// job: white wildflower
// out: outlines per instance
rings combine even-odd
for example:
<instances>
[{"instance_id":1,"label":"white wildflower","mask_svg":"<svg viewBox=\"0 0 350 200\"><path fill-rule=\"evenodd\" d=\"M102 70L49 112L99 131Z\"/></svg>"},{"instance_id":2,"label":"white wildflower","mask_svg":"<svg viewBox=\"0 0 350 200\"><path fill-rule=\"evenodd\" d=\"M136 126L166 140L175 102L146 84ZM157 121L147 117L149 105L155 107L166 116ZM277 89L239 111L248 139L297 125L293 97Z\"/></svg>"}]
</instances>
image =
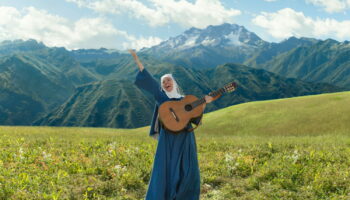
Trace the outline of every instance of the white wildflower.
<instances>
[{"instance_id":1,"label":"white wildflower","mask_svg":"<svg viewBox=\"0 0 350 200\"><path fill-rule=\"evenodd\" d=\"M225 156L225 162L228 162L226 163L234 161L233 155L232 157L230 154L226 153Z\"/></svg>"},{"instance_id":2,"label":"white wildflower","mask_svg":"<svg viewBox=\"0 0 350 200\"><path fill-rule=\"evenodd\" d=\"M205 183L203 186L206 188L210 188L209 189L213 187L209 184Z\"/></svg>"},{"instance_id":3,"label":"white wildflower","mask_svg":"<svg viewBox=\"0 0 350 200\"><path fill-rule=\"evenodd\" d=\"M22 148L23 147L20 147L18 152L18 156L20 159L21 160L25 159L24 158L23 153L24 155L24 152ZM17 157L16 153L14 156L15 157Z\"/></svg>"},{"instance_id":4,"label":"white wildflower","mask_svg":"<svg viewBox=\"0 0 350 200\"><path fill-rule=\"evenodd\" d=\"M50 153L46 153L44 150L42 153L42 155L45 161L46 160L50 160L51 158L51 154Z\"/></svg>"},{"instance_id":5,"label":"white wildflower","mask_svg":"<svg viewBox=\"0 0 350 200\"><path fill-rule=\"evenodd\" d=\"M293 154L291 156L287 156L288 159L289 157L292 161L294 165L299 159L300 155L300 153L299 155L298 150L294 150Z\"/></svg>"},{"instance_id":6,"label":"white wildflower","mask_svg":"<svg viewBox=\"0 0 350 200\"><path fill-rule=\"evenodd\" d=\"M121 167L123 166L117 164L117 165L114 166L114 169L118 172L122 172L127 170L126 166Z\"/></svg>"},{"instance_id":7,"label":"white wildflower","mask_svg":"<svg viewBox=\"0 0 350 200\"><path fill-rule=\"evenodd\" d=\"M293 161L295 164L299 158L300 155L296 149L294 152L294 153L293 157L292 155Z\"/></svg>"},{"instance_id":8,"label":"white wildflower","mask_svg":"<svg viewBox=\"0 0 350 200\"><path fill-rule=\"evenodd\" d=\"M116 148L116 142L112 142L114 143L110 143L109 146L108 144L109 148L114 148L112 149Z\"/></svg>"}]
</instances>

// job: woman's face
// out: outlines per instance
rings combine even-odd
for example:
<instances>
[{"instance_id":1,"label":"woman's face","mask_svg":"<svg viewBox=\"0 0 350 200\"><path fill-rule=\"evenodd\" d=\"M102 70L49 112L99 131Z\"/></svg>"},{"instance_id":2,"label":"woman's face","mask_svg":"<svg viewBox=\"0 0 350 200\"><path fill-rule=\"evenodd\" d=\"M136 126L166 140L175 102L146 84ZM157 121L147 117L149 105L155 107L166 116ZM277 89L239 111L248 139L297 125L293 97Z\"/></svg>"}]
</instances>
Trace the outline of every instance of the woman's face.
<instances>
[{"instance_id":1,"label":"woman's face","mask_svg":"<svg viewBox=\"0 0 350 200\"><path fill-rule=\"evenodd\" d=\"M165 77L162 82L162 86L167 92L171 92L173 89L173 82L172 78L168 77Z\"/></svg>"}]
</instances>

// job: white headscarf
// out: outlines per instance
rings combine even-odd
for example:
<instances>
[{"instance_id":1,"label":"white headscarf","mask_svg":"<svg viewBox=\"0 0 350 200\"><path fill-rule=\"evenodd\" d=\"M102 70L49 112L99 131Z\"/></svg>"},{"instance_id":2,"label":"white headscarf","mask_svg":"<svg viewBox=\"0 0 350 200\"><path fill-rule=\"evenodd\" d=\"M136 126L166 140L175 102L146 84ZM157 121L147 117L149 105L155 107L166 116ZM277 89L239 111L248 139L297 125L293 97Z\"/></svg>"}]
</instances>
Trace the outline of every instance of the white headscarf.
<instances>
[{"instance_id":1,"label":"white headscarf","mask_svg":"<svg viewBox=\"0 0 350 200\"><path fill-rule=\"evenodd\" d=\"M162 89L166 94L169 98L179 98L183 97L183 96L180 91L180 88L179 88L177 83L173 77L172 74L166 74L161 77L161 87ZM164 78L165 78L168 77L172 79L173 81L173 87L172 91L168 92L163 87L163 82Z\"/></svg>"}]
</instances>

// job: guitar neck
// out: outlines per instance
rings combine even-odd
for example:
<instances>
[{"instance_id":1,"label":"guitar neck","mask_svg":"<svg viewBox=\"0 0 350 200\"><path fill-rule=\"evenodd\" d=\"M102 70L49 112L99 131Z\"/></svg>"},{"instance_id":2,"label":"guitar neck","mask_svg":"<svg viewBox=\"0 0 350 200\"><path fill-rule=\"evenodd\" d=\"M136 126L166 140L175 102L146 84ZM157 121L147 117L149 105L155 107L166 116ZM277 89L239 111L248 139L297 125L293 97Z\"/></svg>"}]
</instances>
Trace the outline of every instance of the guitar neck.
<instances>
[{"instance_id":1,"label":"guitar neck","mask_svg":"<svg viewBox=\"0 0 350 200\"><path fill-rule=\"evenodd\" d=\"M203 97L191 103L192 107L194 108L200 105L201 105L206 102L205 99L205 97ZM220 88L220 89L213 92L209 93L209 96L214 97L221 95L226 92L224 88Z\"/></svg>"}]
</instances>

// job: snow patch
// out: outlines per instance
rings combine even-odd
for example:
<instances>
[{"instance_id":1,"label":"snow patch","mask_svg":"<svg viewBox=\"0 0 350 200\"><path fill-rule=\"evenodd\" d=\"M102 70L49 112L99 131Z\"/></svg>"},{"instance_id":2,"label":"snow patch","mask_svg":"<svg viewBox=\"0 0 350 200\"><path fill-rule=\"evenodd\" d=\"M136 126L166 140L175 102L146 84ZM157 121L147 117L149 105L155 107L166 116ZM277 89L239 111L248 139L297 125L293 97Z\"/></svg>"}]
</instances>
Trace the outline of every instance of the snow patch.
<instances>
[{"instance_id":1,"label":"snow patch","mask_svg":"<svg viewBox=\"0 0 350 200\"><path fill-rule=\"evenodd\" d=\"M197 46L196 41L199 36L195 35L197 36L191 36L187 38L184 42L185 43L177 48L181 49L190 48L196 46Z\"/></svg>"},{"instance_id":2,"label":"snow patch","mask_svg":"<svg viewBox=\"0 0 350 200\"><path fill-rule=\"evenodd\" d=\"M218 41L214 38L211 39L207 37L200 43L204 46L214 46L217 42Z\"/></svg>"},{"instance_id":3,"label":"snow patch","mask_svg":"<svg viewBox=\"0 0 350 200\"><path fill-rule=\"evenodd\" d=\"M230 43L237 46L243 45L244 44L240 42L239 39L239 32L238 34L234 34L232 31L231 33L223 37L226 39L230 40Z\"/></svg>"}]
</instances>

